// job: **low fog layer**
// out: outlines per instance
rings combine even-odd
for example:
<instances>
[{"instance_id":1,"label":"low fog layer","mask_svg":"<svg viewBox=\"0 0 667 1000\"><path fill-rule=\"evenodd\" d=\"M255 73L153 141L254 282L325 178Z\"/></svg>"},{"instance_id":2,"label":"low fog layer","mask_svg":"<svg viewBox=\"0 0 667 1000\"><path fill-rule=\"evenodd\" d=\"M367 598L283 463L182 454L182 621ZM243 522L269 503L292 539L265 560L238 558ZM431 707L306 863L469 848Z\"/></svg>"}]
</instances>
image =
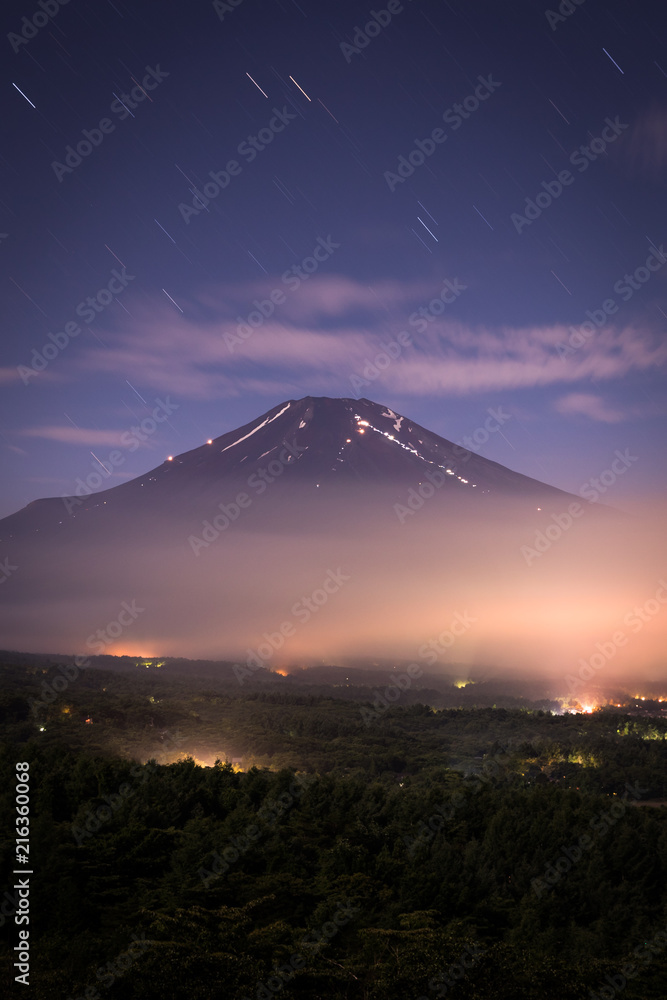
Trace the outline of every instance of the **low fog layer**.
<instances>
[{"instance_id":1,"label":"low fog layer","mask_svg":"<svg viewBox=\"0 0 667 1000\"><path fill-rule=\"evenodd\" d=\"M270 507L241 510L232 521L212 505L209 517L140 518L76 536L34 536L20 544L6 543L12 570L1 588L0 629L4 648L85 655L101 653L228 659L283 671L298 663L333 663L356 656L406 658L430 669L439 664L491 665L505 676L545 677L565 693L570 676L584 676L593 685L623 684L663 675L667 606L667 562L659 513L646 509L641 516L616 515L584 500L555 496L547 510L526 498L511 501L479 495L474 501L380 489L315 495L313 491L273 498ZM221 500L232 515L233 491Z\"/></svg>"}]
</instances>

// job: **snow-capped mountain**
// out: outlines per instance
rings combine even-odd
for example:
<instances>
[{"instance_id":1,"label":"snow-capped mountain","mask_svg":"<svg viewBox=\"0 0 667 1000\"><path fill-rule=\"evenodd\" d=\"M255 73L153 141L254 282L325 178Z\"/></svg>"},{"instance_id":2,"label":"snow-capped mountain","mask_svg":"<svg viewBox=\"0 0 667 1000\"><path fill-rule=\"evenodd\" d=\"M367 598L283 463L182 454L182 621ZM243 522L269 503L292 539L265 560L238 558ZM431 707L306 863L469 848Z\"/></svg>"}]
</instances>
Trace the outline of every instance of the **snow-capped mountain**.
<instances>
[{"instance_id":1,"label":"snow-capped mountain","mask_svg":"<svg viewBox=\"0 0 667 1000\"><path fill-rule=\"evenodd\" d=\"M116 487L74 496L38 500L0 522L0 554L7 572L0 596L0 646L43 652L120 652L212 658L250 657L252 649L263 649L272 664L281 656L293 661L342 655L410 655L436 634L457 635L462 621L478 622L469 639L457 639L457 654L498 657L498 637L518 618L524 623L542 614L538 586L553 600L542 567L558 567L573 550L579 560L583 529L568 511L576 503L588 531L599 514L582 500L507 469L430 432L403 415L372 401L307 397L281 403L254 420ZM597 557L582 556L587 567L597 566ZM581 570L567 569L568 582ZM546 533L536 550L536 532Z\"/></svg>"},{"instance_id":2,"label":"snow-capped mountain","mask_svg":"<svg viewBox=\"0 0 667 1000\"><path fill-rule=\"evenodd\" d=\"M307 499L310 490L320 489L321 495L353 486L382 487L399 502L407 489L432 484L441 500L478 496L526 498L533 510L537 499L562 505L568 494L510 470L437 435L393 410L371 401L310 396L280 403L253 421L180 455L170 456L161 465L126 483L93 493L82 488L77 497L41 499L0 521L0 541L27 534L61 532L75 522L100 527L128 518L135 519L145 514L194 516L208 508L213 501L244 487L251 496L263 494L271 485L276 502L288 492L292 499Z\"/></svg>"}]
</instances>

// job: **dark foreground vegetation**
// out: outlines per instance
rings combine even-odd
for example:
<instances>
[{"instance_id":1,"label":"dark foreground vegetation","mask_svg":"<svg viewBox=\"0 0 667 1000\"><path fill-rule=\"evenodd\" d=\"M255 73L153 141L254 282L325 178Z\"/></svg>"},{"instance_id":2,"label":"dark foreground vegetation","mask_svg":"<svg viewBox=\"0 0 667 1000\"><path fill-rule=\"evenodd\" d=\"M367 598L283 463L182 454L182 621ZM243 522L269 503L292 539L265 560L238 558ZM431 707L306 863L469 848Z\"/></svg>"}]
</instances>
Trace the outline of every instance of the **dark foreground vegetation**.
<instances>
[{"instance_id":1,"label":"dark foreground vegetation","mask_svg":"<svg viewBox=\"0 0 667 1000\"><path fill-rule=\"evenodd\" d=\"M86 670L49 701L40 692L59 675L53 665L3 665L0 704L2 974L11 995L50 998L201 1000L281 997L362 1000L483 1000L573 1000L590 997L664 998L667 979L667 807L667 720L606 711L561 717L538 708L432 708L417 701L418 690L378 711L369 692L291 686L169 674L152 668L134 672ZM15 806L17 762L30 764L30 882L29 917L30 987L14 983L16 890Z\"/></svg>"}]
</instances>

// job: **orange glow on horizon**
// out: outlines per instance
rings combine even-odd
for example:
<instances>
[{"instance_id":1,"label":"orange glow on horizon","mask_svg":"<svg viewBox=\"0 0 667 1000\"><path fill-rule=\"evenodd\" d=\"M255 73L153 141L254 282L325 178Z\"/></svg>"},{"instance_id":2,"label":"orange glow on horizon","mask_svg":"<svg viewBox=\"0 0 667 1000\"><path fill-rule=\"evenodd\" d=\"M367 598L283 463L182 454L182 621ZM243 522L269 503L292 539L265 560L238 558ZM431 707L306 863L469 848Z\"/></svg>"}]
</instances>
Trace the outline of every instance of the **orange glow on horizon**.
<instances>
[{"instance_id":1,"label":"orange glow on horizon","mask_svg":"<svg viewBox=\"0 0 667 1000\"><path fill-rule=\"evenodd\" d=\"M141 653L126 647L110 647L101 655L110 655L120 657L130 657L140 661L148 661L156 658L156 654L149 652L148 653L144 652Z\"/></svg>"}]
</instances>

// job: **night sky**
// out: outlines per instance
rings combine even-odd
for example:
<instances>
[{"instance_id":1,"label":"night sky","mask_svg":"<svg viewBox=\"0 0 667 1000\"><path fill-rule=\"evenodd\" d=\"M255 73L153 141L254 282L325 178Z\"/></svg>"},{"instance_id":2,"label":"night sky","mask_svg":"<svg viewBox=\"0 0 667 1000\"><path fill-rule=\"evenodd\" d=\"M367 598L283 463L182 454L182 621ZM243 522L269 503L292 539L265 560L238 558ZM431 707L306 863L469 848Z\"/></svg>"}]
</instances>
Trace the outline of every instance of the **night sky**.
<instances>
[{"instance_id":1,"label":"night sky","mask_svg":"<svg viewBox=\"0 0 667 1000\"><path fill-rule=\"evenodd\" d=\"M78 481L106 470L102 488L119 483L253 419L283 400L311 395L368 397L513 469L575 493L612 466L617 451L632 457L601 499L621 507L659 496L665 484L664 440L667 289L667 61L662 5L591 0L558 6L421 0L375 4L281 0L149 4L36 2L3 5L1 74L4 116L0 212L2 334L0 439L2 458L2 517L39 497L73 494ZM504 415L499 429L483 432L490 411Z\"/></svg>"}]
</instances>

